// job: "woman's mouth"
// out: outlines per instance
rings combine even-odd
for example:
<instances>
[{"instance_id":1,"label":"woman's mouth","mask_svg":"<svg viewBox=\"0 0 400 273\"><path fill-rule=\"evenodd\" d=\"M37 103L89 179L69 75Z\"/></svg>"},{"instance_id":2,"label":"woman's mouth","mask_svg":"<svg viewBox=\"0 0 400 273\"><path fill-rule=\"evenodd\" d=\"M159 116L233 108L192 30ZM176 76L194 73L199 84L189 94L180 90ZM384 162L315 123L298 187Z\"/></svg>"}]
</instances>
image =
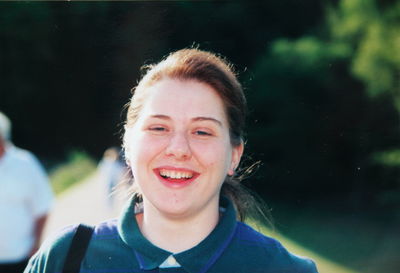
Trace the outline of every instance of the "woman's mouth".
<instances>
[{"instance_id":1,"label":"woman's mouth","mask_svg":"<svg viewBox=\"0 0 400 273\"><path fill-rule=\"evenodd\" d=\"M167 178L174 179L189 179L193 177L193 172L187 171L181 171L169 170L161 169L160 171L160 175L164 178L169 179Z\"/></svg>"},{"instance_id":2,"label":"woman's mouth","mask_svg":"<svg viewBox=\"0 0 400 273\"><path fill-rule=\"evenodd\" d=\"M156 168L158 169L154 169L154 171L159 178L161 178L162 182L169 184L176 185L185 185L192 181L200 174L196 172L191 170L179 168Z\"/></svg>"}]
</instances>

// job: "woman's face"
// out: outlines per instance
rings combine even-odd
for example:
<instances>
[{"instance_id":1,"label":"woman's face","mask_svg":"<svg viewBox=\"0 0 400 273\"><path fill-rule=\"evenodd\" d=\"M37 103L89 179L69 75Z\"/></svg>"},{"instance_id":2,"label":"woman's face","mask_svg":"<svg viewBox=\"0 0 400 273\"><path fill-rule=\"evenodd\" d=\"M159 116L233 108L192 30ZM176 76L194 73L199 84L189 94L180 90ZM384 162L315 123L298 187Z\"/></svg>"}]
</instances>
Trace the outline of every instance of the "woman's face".
<instances>
[{"instance_id":1,"label":"woman's face","mask_svg":"<svg viewBox=\"0 0 400 273\"><path fill-rule=\"evenodd\" d=\"M231 147L228 123L223 103L214 89L207 85L193 80L185 80L164 79L149 88L147 97L136 123L126 131L125 142L127 159L132 169L133 176L143 195L145 205L150 205L156 208L160 212L174 216L189 216L197 213L205 209L214 209L218 207L219 193L223 182L228 172L232 171L238 164L243 150L243 146Z\"/></svg>"}]
</instances>

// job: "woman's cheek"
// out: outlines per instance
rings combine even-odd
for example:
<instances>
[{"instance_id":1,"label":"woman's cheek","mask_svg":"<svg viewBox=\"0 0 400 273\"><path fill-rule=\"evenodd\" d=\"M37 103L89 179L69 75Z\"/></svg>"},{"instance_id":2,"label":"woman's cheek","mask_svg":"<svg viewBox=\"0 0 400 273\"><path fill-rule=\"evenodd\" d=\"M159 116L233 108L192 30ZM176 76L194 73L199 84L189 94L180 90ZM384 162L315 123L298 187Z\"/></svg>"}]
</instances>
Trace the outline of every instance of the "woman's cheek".
<instances>
[{"instance_id":1,"label":"woman's cheek","mask_svg":"<svg viewBox=\"0 0 400 273\"><path fill-rule=\"evenodd\" d=\"M168 140L164 137L157 136L151 135L143 135L136 143L138 151L138 157L143 158L151 158L156 156L163 152L163 151L166 147Z\"/></svg>"},{"instance_id":2,"label":"woman's cheek","mask_svg":"<svg viewBox=\"0 0 400 273\"><path fill-rule=\"evenodd\" d=\"M218 164L216 163L221 162L221 159L226 157L226 149L221 145L212 145L209 143L210 144L193 145L192 148L192 152L199 158L201 162L206 163L206 165L212 166Z\"/></svg>"}]
</instances>

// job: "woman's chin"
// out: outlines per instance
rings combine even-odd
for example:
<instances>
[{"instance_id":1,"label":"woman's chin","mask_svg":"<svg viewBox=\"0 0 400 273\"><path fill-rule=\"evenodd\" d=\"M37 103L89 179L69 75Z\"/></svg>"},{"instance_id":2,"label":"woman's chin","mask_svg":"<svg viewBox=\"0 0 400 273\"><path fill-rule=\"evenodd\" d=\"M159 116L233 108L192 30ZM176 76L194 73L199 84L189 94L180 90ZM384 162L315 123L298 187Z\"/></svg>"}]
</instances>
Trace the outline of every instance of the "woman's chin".
<instances>
[{"instance_id":1,"label":"woman's chin","mask_svg":"<svg viewBox=\"0 0 400 273\"><path fill-rule=\"evenodd\" d=\"M186 215L191 215L193 209L191 207L189 202L179 201L181 200L174 200L166 201L161 203L156 206L156 209L162 214L170 218L182 218L188 216Z\"/></svg>"}]
</instances>

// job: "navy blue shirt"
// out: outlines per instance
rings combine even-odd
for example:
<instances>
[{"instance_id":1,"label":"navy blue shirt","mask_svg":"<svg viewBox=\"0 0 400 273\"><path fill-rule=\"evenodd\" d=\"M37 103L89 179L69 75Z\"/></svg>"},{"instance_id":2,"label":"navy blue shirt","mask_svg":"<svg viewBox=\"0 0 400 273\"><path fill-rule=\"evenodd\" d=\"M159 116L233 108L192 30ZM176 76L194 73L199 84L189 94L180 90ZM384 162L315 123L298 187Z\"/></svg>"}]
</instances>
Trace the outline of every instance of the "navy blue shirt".
<instances>
[{"instance_id":1,"label":"navy blue shirt","mask_svg":"<svg viewBox=\"0 0 400 273\"><path fill-rule=\"evenodd\" d=\"M142 235L134 216L135 210L135 202L131 201L119 220L111 220L96 226L87 251L82 263L80 272L89 273L173 272L198 273L221 273L226 272L233 273L256 272L271 273L318 273L315 264L309 259L289 253L279 242L256 231L247 225L236 220L236 212L231 202L223 197L221 201L221 206L224 210L219 222L213 231L202 241L191 249L175 254L159 248L152 244ZM76 226L65 229L61 234L46 242L30 261L24 273L61 273L63 264L75 230ZM165 261L176 261L174 267L165 267Z\"/></svg>"}]
</instances>

